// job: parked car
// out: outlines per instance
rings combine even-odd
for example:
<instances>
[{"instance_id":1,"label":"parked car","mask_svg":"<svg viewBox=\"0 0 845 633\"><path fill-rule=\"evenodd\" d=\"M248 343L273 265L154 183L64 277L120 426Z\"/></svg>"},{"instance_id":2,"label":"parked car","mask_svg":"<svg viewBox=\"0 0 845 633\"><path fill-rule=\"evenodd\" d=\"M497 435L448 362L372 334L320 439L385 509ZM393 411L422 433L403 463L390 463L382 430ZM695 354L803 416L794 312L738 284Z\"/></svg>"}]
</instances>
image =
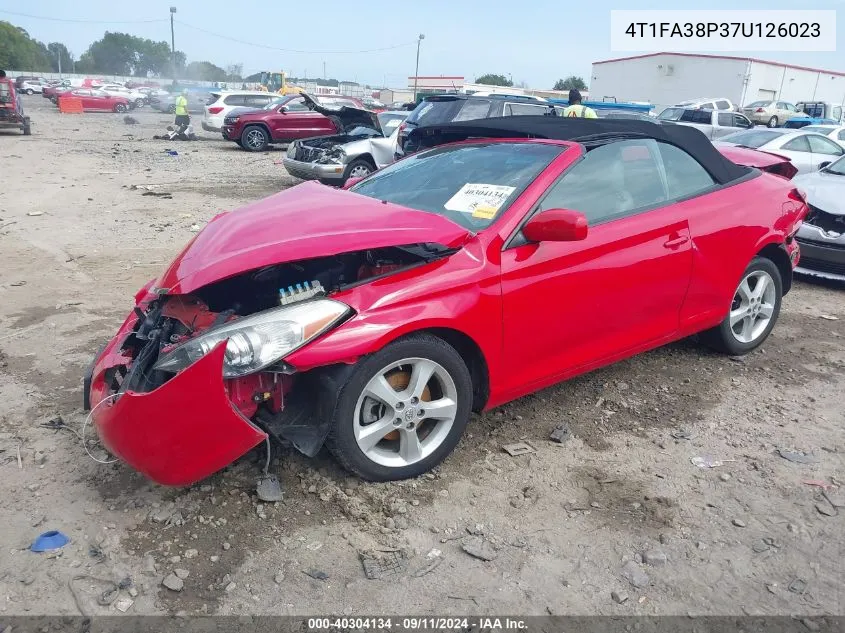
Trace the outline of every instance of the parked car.
<instances>
[{"instance_id":1,"label":"parked car","mask_svg":"<svg viewBox=\"0 0 845 633\"><path fill-rule=\"evenodd\" d=\"M385 111L387 108L385 104L376 99L369 97L362 97L361 101L364 107L369 110L377 112Z\"/></svg>"},{"instance_id":2,"label":"parked car","mask_svg":"<svg viewBox=\"0 0 845 633\"><path fill-rule=\"evenodd\" d=\"M727 144L717 144L718 151L724 156L736 164L755 168L780 177L790 180L797 175L798 170L787 157L778 154Z\"/></svg>"},{"instance_id":3,"label":"parked car","mask_svg":"<svg viewBox=\"0 0 845 633\"><path fill-rule=\"evenodd\" d=\"M783 101L773 101L765 100L751 103L742 108L742 113L756 124L764 124L768 127L773 128L783 124L793 118L802 116L802 114L793 104Z\"/></svg>"},{"instance_id":4,"label":"parked car","mask_svg":"<svg viewBox=\"0 0 845 633\"><path fill-rule=\"evenodd\" d=\"M598 109L596 112L598 118L634 120L647 121L654 123L660 123L657 119L649 114L631 110L619 109Z\"/></svg>"},{"instance_id":5,"label":"parked car","mask_svg":"<svg viewBox=\"0 0 845 633\"><path fill-rule=\"evenodd\" d=\"M845 281L845 156L818 171L796 177L793 182L806 192L809 212L796 236L801 249L801 259L796 272L812 276L841 281Z\"/></svg>"},{"instance_id":6,"label":"parked car","mask_svg":"<svg viewBox=\"0 0 845 633\"><path fill-rule=\"evenodd\" d=\"M823 135L845 148L845 125L812 125L801 128L804 132L811 132Z\"/></svg>"},{"instance_id":7,"label":"parked car","mask_svg":"<svg viewBox=\"0 0 845 633\"><path fill-rule=\"evenodd\" d=\"M42 97L48 99L56 104L58 96L66 92L68 92L74 89L69 83L63 83L47 86L42 89Z\"/></svg>"},{"instance_id":8,"label":"parked car","mask_svg":"<svg viewBox=\"0 0 845 633\"><path fill-rule=\"evenodd\" d=\"M212 97L210 92L195 92L193 91L188 93L187 97L189 114L201 114L205 112L205 108L208 102ZM179 94L180 93L157 96L150 100L151 108L171 114L175 113L176 106L175 101Z\"/></svg>"},{"instance_id":9,"label":"parked car","mask_svg":"<svg viewBox=\"0 0 845 633\"><path fill-rule=\"evenodd\" d=\"M31 122L29 116L24 115L24 109L15 87L15 82L8 78L4 70L0 70L0 129L7 128L16 128L22 131L23 135L31 135Z\"/></svg>"},{"instance_id":10,"label":"parked car","mask_svg":"<svg viewBox=\"0 0 845 633\"><path fill-rule=\"evenodd\" d=\"M340 120L342 131L338 134L295 141L289 145L283 164L290 175L305 180L317 179L324 184L343 186L349 178L362 178L394 161L395 148L399 124L409 115L408 111L385 111L379 113L348 107L333 110L316 104L315 111Z\"/></svg>"},{"instance_id":11,"label":"parked car","mask_svg":"<svg viewBox=\"0 0 845 633\"><path fill-rule=\"evenodd\" d=\"M14 82L17 93L22 90L24 82L28 81L39 82L45 82L44 78L39 76L21 75L14 78Z\"/></svg>"},{"instance_id":12,"label":"parked car","mask_svg":"<svg viewBox=\"0 0 845 633\"><path fill-rule=\"evenodd\" d=\"M41 94L45 88L49 86L49 83L43 80L27 80L22 83L21 88L17 91L30 95L37 94L35 93Z\"/></svg>"},{"instance_id":13,"label":"parked car","mask_svg":"<svg viewBox=\"0 0 845 633\"><path fill-rule=\"evenodd\" d=\"M148 102L148 96L144 93L137 90L131 90L119 84L113 83L104 83L95 89L110 95L126 98L129 102L133 103L135 108L140 108Z\"/></svg>"},{"instance_id":14,"label":"parked car","mask_svg":"<svg viewBox=\"0 0 845 633\"><path fill-rule=\"evenodd\" d=\"M264 151L271 143L287 143L299 139L339 133L344 129L340 120L330 118L313 109L316 104L339 107L344 105L364 109L360 100L351 97L335 96L322 96L318 98L300 92L297 96L303 101L291 100L266 110L229 115L225 118L222 133L227 140L233 141L247 151Z\"/></svg>"},{"instance_id":15,"label":"parked car","mask_svg":"<svg viewBox=\"0 0 845 633\"><path fill-rule=\"evenodd\" d=\"M662 111L657 118L662 121L695 127L700 130L711 140L726 136L740 130L754 128L753 123L743 115L735 112L704 109L694 109L686 107L670 107Z\"/></svg>"},{"instance_id":16,"label":"parked car","mask_svg":"<svg viewBox=\"0 0 845 633\"><path fill-rule=\"evenodd\" d=\"M498 95L482 96L459 94L447 94L426 97L416 106L410 116L400 125L397 146L397 157L412 152L413 148L405 148L407 139L412 130L420 126L494 117L521 115L548 115L555 112L555 107L550 103L534 103L527 100Z\"/></svg>"},{"instance_id":17,"label":"parked car","mask_svg":"<svg viewBox=\"0 0 845 633\"><path fill-rule=\"evenodd\" d=\"M202 128L207 131L221 132L225 118L233 108L240 107L261 108L269 104L277 95L273 93L256 91L212 91L204 107L204 115L202 123Z\"/></svg>"},{"instance_id":18,"label":"parked car","mask_svg":"<svg viewBox=\"0 0 845 633\"><path fill-rule=\"evenodd\" d=\"M59 98L72 97L80 99L84 111L105 111L121 113L129 110L135 107L135 103L130 101L125 97L113 95L99 90L83 89L75 89L61 94Z\"/></svg>"},{"instance_id":19,"label":"parked car","mask_svg":"<svg viewBox=\"0 0 845 633\"><path fill-rule=\"evenodd\" d=\"M775 326L799 251L792 237L808 209L793 183L731 163L692 129L645 122L521 116L426 126L420 152L341 189L306 182L239 210L215 216L160 276L141 287L123 324L94 360L84 379L83 402L106 449L160 484L185 486L207 477L260 444L280 437L311 457L326 443L341 464L366 480L387 481L419 476L441 463L456 447L474 411L488 410L561 381L695 333L717 349L736 356L759 348ZM441 146L437 140L454 137L465 142Z\"/></svg>"},{"instance_id":20,"label":"parked car","mask_svg":"<svg viewBox=\"0 0 845 633\"><path fill-rule=\"evenodd\" d=\"M780 129L756 129L740 131L720 138L716 143L727 143L747 148L773 152L788 157L795 166L799 173L813 172L826 165L845 153L845 149L824 136L801 130Z\"/></svg>"},{"instance_id":21,"label":"parked car","mask_svg":"<svg viewBox=\"0 0 845 633\"><path fill-rule=\"evenodd\" d=\"M728 98L703 98L701 99L697 99L682 101L676 104L675 107L679 107L699 109L704 109L724 111L733 111L738 109Z\"/></svg>"},{"instance_id":22,"label":"parked car","mask_svg":"<svg viewBox=\"0 0 845 633\"><path fill-rule=\"evenodd\" d=\"M810 125L817 124L828 124L839 125L843 123L843 106L840 104L832 104L828 102L817 101L801 102L796 103L796 108L802 115L791 119L788 123L792 126L797 123L799 124L805 121Z\"/></svg>"}]
</instances>

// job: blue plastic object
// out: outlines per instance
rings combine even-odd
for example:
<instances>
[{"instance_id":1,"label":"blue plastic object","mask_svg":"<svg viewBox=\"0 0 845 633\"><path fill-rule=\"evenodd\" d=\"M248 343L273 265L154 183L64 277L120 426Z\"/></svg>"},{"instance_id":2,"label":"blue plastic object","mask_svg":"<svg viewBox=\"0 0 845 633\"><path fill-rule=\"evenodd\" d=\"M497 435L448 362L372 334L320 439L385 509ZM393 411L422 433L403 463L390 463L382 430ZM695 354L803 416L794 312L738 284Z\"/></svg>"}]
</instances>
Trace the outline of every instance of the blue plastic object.
<instances>
[{"instance_id":1,"label":"blue plastic object","mask_svg":"<svg viewBox=\"0 0 845 633\"><path fill-rule=\"evenodd\" d=\"M66 535L58 531L50 531L43 533L36 538L31 546L31 551L36 552L44 552L59 549L65 546L71 540Z\"/></svg>"}]
</instances>

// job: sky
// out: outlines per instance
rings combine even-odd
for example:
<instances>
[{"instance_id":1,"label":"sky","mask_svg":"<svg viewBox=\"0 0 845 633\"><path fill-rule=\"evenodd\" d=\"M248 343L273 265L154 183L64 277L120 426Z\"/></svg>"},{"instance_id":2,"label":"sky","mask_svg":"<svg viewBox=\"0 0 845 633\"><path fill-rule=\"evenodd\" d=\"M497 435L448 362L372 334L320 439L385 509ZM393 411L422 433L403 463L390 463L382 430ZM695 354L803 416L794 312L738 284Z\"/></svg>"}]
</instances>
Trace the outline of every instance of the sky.
<instances>
[{"instance_id":1,"label":"sky","mask_svg":"<svg viewBox=\"0 0 845 633\"><path fill-rule=\"evenodd\" d=\"M557 79L579 74L589 84L591 62L634 54L610 50L610 9L676 9L684 7L678 0L625 1L533 0L526 2L499 0L417 0L406 2L392 0L287 2L280 0L153 0L120 3L113 0L31 0L27 2L0 0L0 18L22 27L41 42L64 42L76 58L107 30L125 32L156 40L170 41L170 6L177 7L175 30L176 48L185 52L189 61L209 61L225 68L228 64L242 63L245 73L286 70L291 76L322 77L324 64L326 77L397 88L407 86L407 77L414 74L418 34L425 34L420 46L419 75L464 76L470 82L483 73L503 74L534 88L550 88ZM837 9L837 52L813 53L727 53L845 72L845 0L710 0L698 9L759 9L761 21L770 9Z\"/></svg>"}]
</instances>

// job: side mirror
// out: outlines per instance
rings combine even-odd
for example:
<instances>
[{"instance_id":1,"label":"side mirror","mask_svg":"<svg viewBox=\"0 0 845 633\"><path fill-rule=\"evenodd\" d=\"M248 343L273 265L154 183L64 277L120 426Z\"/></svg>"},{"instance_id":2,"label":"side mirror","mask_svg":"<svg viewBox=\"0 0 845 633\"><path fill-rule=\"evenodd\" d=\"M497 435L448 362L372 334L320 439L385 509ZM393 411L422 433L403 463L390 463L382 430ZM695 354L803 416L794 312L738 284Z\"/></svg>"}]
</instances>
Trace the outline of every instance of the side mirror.
<instances>
[{"instance_id":1,"label":"side mirror","mask_svg":"<svg viewBox=\"0 0 845 633\"><path fill-rule=\"evenodd\" d=\"M356 177L354 178L349 178L345 183L342 188L343 190L347 190L362 180L363 180L363 177Z\"/></svg>"},{"instance_id":2,"label":"side mirror","mask_svg":"<svg viewBox=\"0 0 845 633\"><path fill-rule=\"evenodd\" d=\"M551 209L538 213L527 222L522 230L523 235L531 242L540 242L547 241L558 242L579 241L587 238L588 226L586 217L580 212L567 209Z\"/></svg>"},{"instance_id":3,"label":"side mirror","mask_svg":"<svg viewBox=\"0 0 845 633\"><path fill-rule=\"evenodd\" d=\"M285 112L286 114L289 109L289 106L285 105L279 108L279 112L284 114Z\"/></svg>"},{"instance_id":4,"label":"side mirror","mask_svg":"<svg viewBox=\"0 0 845 633\"><path fill-rule=\"evenodd\" d=\"M831 163L831 161L827 161L820 163L818 169L820 170L824 169L830 165Z\"/></svg>"}]
</instances>

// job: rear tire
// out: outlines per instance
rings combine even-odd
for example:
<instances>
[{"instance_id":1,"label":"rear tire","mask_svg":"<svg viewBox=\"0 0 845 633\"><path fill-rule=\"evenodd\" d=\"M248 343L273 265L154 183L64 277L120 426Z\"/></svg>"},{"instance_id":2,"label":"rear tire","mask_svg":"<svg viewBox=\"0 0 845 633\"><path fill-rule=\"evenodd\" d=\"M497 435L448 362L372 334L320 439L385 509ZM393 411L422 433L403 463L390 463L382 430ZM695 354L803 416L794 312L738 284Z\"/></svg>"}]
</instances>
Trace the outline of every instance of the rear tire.
<instances>
[{"instance_id":1,"label":"rear tire","mask_svg":"<svg viewBox=\"0 0 845 633\"><path fill-rule=\"evenodd\" d=\"M25 91L27 95L32 95L34 94L34 90L32 89L28 89Z\"/></svg>"},{"instance_id":2,"label":"rear tire","mask_svg":"<svg viewBox=\"0 0 845 633\"><path fill-rule=\"evenodd\" d=\"M767 124L767 128L774 128L778 126L778 118L777 116L773 116L768 120Z\"/></svg>"},{"instance_id":3,"label":"rear tire","mask_svg":"<svg viewBox=\"0 0 845 633\"><path fill-rule=\"evenodd\" d=\"M121 103L117 103L114 107L114 112L118 113L122 113L126 112L128 108L125 104Z\"/></svg>"},{"instance_id":4,"label":"rear tire","mask_svg":"<svg viewBox=\"0 0 845 633\"><path fill-rule=\"evenodd\" d=\"M144 106L145 102L144 99L140 99L140 98L135 100L135 106L136 108L140 108Z\"/></svg>"},{"instance_id":5,"label":"rear tire","mask_svg":"<svg viewBox=\"0 0 845 633\"><path fill-rule=\"evenodd\" d=\"M746 269L734 294L728 314L721 324L701 334L702 341L716 350L729 355L746 355L761 346L768 337L777 321L781 306L783 290L781 274L776 264L769 259L761 257L755 257Z\"/></svg>"},{"instance_id":6,"label":"rear tire","mask_svg":"<svg viewBox=\"0 0 845 633\"><path fill-rule=\"evenodd\" d=\"M245 150L255 152L264 151L270 143L270 139L268 134L264 128L256 125L252 125L245 128L242 133L241 138L241 145Z\"/></svg>"},{"instance_id":7,"label":"rear tire","mask_svg":"<svg viewBox=\"0 0 845 633\"><path fill-rule=\"evenodd\" d=\"M473 391L470 373L459 353L442 339L426 334L418 334L398 340L360 361L341 390L331 420L332 428L326 445L343 467L361 477L373 481L391 481L419 476L441 463L456 447L468 423L471 411ZM387 400L403 400L392 407L368 394L389 393L378 388L379 383L394 392ZM427 367L431 372L428 379L415 381L415 371L422 371ZM430 417L431 411L424 410L429 402L441 417ZM379 430L375 433L366 434L370 425ZM412 381L419 386L418 390L413 388ZM419 391L419 397L410 397Z\"/></svg>"},{"instance_id":8,"label":"rear tire","mask_svg":"<svg viewBox=\"0 0 845 633\"><path fill-rule=\"evenodd\" d=\"M24 121L23 125L22 130L24 136L28 136L31 135L31 123L30 121L27 117Z\"/></svg>"}]
</instances>

